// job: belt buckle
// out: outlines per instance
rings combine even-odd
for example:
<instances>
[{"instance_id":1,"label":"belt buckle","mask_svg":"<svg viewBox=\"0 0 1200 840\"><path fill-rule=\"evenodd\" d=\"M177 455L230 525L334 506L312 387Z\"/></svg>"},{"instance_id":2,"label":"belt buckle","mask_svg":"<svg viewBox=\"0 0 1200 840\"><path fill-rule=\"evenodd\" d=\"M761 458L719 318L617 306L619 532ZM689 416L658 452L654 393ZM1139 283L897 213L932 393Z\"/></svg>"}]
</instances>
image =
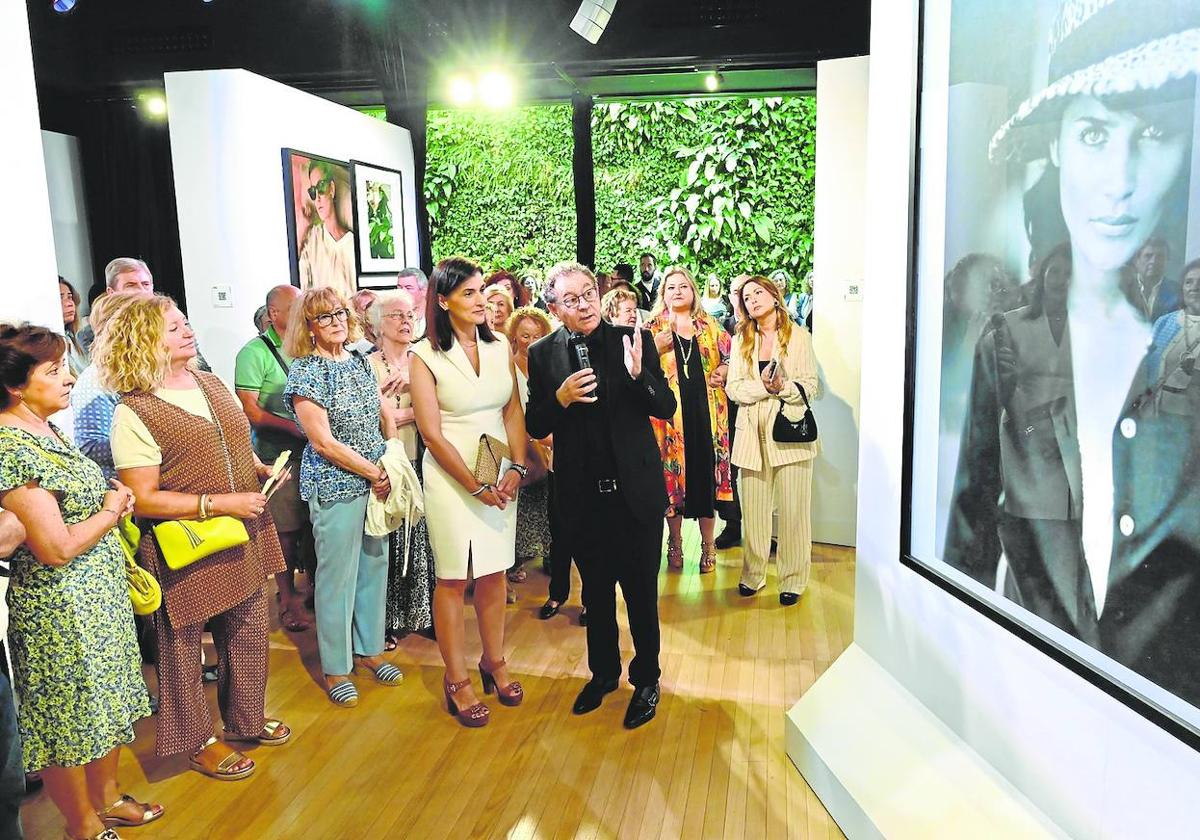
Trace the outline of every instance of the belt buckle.
<instances>
[{"instance_id":1,"label":"belt buckle","mask_svg":"<svg viewBox=\"0 0 1200 840\"><path fill-rule=\"evenodd\" d=\"M610 494L617 491L617 480L609 478L611 479L599 479L597 482L598 492L602 494Z\"/></svg>"}]
</instances>

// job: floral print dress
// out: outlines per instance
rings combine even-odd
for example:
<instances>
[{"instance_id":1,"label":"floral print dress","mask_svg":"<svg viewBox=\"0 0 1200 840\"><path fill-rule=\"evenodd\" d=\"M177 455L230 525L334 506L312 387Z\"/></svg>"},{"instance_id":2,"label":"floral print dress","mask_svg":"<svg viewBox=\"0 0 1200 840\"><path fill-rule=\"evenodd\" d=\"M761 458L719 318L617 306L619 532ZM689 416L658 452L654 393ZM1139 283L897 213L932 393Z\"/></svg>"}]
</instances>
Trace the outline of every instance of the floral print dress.
<instances>
[{"instance_id":1,"label":"floral print dress","mask_svg":"<svg viewBox=\"0 0 1200 840\"><path fill-rule=\"evenodd\" d=\"M125 576L124 554L115 531L111 529L96 545L59 568L38 562L24 545L11 557L11 578L8 591L9 633L25 771L32 772L51 766L79 766L93 761L134 739L133 724L150 713L148 692L142 676L132 609ZM107 487L100 469L54 428L57 438L43 438L12 427L0 427L0 493L33 482L56 495L64 522L70 527L99 512Z\"/></svg>"}]
</instances>

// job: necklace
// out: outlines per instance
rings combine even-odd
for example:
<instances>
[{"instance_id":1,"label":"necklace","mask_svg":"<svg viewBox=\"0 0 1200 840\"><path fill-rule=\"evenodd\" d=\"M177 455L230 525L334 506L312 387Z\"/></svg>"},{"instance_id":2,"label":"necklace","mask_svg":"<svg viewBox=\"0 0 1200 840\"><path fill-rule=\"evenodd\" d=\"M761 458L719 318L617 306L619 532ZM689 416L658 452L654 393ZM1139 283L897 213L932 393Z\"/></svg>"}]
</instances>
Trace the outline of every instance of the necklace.
<instances>
[{"instance_id":1,"label":"necklace","mask_svg":"<svg viewBox=\"0 0 1200 840\"><path fill-rule=\"evenodd\" d=\"M385 377L388 379L392 378L393 370L386 353L381 347L380 352L380 357L383 363L385 371ZM396 409L402 408L401 401L401 393L393 393L392 398Z\"/></svg>"},{"instance_id":2,"label":"necklace","mask_svg":"<svg viewBox=\"0 0 1200 840\"><path fill-rule=\"evenodd\" d=\"M690 339L686 344L677 334L673 333L674 336L679 345L680 354L683 361L683 368L682 372L685 379L690 378L689 370L690 364L690 359L694 351L694 345Z\"/></svg>"}]
</instances>

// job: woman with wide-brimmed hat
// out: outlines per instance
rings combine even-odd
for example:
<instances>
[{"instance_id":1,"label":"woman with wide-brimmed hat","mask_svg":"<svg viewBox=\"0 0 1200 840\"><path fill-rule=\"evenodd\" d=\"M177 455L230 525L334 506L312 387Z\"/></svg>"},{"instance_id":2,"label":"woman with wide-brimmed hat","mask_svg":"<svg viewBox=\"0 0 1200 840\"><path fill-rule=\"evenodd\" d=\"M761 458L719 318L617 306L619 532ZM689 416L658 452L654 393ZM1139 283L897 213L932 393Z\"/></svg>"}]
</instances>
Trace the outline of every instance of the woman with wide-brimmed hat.
<instances>
[{"instance_id":1,"label":"woman with wide-brimmed hat","mask_svg":"<svg viewBox=\"0 0 1200 840\"><path fill-rule=\"evenodd\" d=\"M980 340L943 559L993 587L1001 552L1008 561L1007 593L1037 615L1094 645L1143 674L1200 704L1200 624L1192 620L1200 588L1192 573L1200 556L1200 493L1192 490L1184 469L1200 452L1191 420L1184 436L1166 428L1162 418L1147 416L1139 396L1147 387L1141 361L1150 336L1150 323L1121 293L1121 270L1151 236L1183 242L1196 79L1200 66L1200 5L1191 0L1064 0L1051 32L1048 85L1020 105L994 135L989 150L993 162L1040 164L1043 172L1025 198L1026 228L1035 257L1045 258L1059 245L1069 250L1070 275L1062 338L1054 342L1027 327L1021 309L1004 314Z\"/></svg>"}]
</instances>

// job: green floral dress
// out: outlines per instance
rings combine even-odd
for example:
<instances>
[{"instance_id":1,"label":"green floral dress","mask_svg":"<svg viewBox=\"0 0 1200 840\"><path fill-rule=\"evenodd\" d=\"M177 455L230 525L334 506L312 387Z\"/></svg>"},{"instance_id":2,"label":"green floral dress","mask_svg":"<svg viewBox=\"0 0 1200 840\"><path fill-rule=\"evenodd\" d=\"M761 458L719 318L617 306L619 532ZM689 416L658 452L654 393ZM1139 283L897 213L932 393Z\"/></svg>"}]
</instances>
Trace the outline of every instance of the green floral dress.
<instances>
[{"instance_id":1,"label":"green floral dress","mask_svg":"<svg viewBox=\"0 0 1200 840\"><path fill-rule=\"evenodd\" d=\"M97 545L59 568L39 563L23 545L11 559L11 578L8 592L9 634L25 770L31 772L50 766L77 766L86 764L133 740L133 723L150 714L148 692L142 676L131 605L124 572L124 555L115 531L109 531ZM107 487L101 471L55 428L57 439L42 438L11 427L0 427L0 493L33 482L56 494L65 524L73 525L95 514L101 507Z\"/></svg>"}]
</instances>

